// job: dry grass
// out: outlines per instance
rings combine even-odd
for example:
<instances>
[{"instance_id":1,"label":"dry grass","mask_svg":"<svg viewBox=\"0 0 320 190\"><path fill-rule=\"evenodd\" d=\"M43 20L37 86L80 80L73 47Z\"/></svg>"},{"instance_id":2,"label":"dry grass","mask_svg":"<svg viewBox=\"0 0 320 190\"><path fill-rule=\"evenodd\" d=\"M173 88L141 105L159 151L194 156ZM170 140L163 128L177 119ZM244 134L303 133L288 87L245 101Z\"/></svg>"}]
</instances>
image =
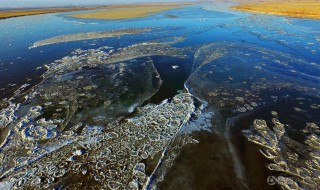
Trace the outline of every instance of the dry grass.
<instances>
[{"instance_id":1,"label":"dry grass","mask_svg":"<svg viewBox=\"0 0 320 190\"><path fill-rule=\"evenodd\" d=\"M251 3L247 3L241 4L237 6L232 7L232 9L246 11L253 12L257 12L271 14L282 15L292 17L303 18L320 19L320 1L287 1L285 2L269 2Z\"/></svg>"},{"instance_id":2,"label":"dry grass","mask_svg":"<svg viewBox=\"0 0 320 190\"><path fill-rule=\"evenodd\" d=\"M99 19L111 19L113 20L120 19L139 18L144 17L160 12L179 8L182 5L177 3L176 4L170 3L172 4L163 4L159 5L159 4L138 5L132 5L127 7L108 9L100 11L85 13L69 15L76 18Z\"/></svg>"},{"instance_id":3,"label":"dry grass","mask_svg":"<svg viewBox=\"0 0 320 190\"><path fill-rule=\"evenodd\" d=\"M15 17L32 15L43 14L61 12L77 11L82 10L88 10L88 8L53 8L51 9L24 9L10 10L0 11L0 19Z\"/></svg>"},{"instance_id":4,"label":"dry grass","mask_svg":"<svg viewBox=\"0 0 320 190\"><path fill-rule=\"evenodd\" d=\"M61 12L68 12L85 10L89 10L106 9L105 11L100 11L92 13L76 14L71 16L79 18L89 18L112 19L118 19L131 18L147 16L149 14L177 8L182 5L192 4L194 3L190 3L181 2L177 3L141 4L111 5L106 6L84 7L62 8L27 9L4 10L0 10L0 19L4 19L6 18L24 16L42 14ZM108 11L110 13L105 13Z\"/></svg>"}]
</instances>

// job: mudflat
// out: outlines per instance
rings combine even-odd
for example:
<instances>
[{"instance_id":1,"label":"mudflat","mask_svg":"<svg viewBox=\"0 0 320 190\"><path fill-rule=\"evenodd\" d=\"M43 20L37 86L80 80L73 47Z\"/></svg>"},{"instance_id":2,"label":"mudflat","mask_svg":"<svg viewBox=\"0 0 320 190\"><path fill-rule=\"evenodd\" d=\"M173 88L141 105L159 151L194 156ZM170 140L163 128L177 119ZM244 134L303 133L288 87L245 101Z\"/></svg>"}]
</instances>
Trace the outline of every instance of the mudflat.
<instances>
[{"instance_id":1,"label":"mudflat","mask_svg":"<svg viewBox=\"0 0 320 190\"><path fill-rule=\"evenodd\" d=\"M269 14L281 15L285 16L301 18L320 19L320 1L286 1L282 2L270 2L248 3L244 3L237 6L233 6L232 9L237 10L253 12L257 12Z\"/></svg>"}]
</instances>

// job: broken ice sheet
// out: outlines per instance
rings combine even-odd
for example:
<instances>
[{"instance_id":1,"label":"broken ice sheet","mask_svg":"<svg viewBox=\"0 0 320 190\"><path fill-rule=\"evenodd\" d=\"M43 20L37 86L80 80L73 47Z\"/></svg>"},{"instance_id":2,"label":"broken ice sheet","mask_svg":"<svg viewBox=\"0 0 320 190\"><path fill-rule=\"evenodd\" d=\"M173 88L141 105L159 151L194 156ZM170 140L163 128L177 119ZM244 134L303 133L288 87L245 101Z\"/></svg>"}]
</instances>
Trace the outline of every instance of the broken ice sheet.
<instances>
[{"instance_id":1,"label":"broken ice sheet","mask_svg":"<svg viewBox=\"0 0 320 190\"><path fill-rule=\"evenodd\" d=\"M89 154L112 154L111 159L118 159L111 165L103 173L90 174L82 180L99 181L112 177L115 181L104 184L110 188L115 188L121 186L127 186L132 172L131 168L127 169L128 174L123 173L121 167L113 164L121 164L120 157L126 160L130 157L129 162L136 165L140 155L144 159L150 155L156 154L166 146L179 130L181 125L187 121L193 110L193 101L190 94L183 94L176 97L170 102L159 106L148 105L141 109L143 115L136 119L124 121L124 117L131 113L158 90L161 84L161 79L153 64L152 60L145 56L162 55L180 57L184 57L185 49L174 48L170 45L177 42L176 38L161 42L147 42L120 49L115 51L107 46L96 49L82 50L78 49L70 55L47 65L47 72L43 75L44 81L29 91L22 104L14 104L2 110L4 127L2 133L5 138L1 139L0 155L3 164L0 169L2 179L7 179L14 171L18 171L22 168L28 168L32 163L47 159L52 160L52 156L57 155L56 161L60 163L62 158L67 161L61 168L67 168L68 163L73 162L86 153L85 149L94 145L98 148L104 147L103 152L95 151ZM26 177L23 171L19 172L17 181L10 177L15 182L10 184L18 187L24 185L28 176L32 179L28 181L27 187L39 187L42 181L42 174L34 178L32 173L39 169L31 169ZM59 178L69 172L64 169L50 173L53 166L49 166L47 175L53 175L45 179L47 188ZM75 162L75 166L82 175L86 175L89 167L106 167L103 163L81 166ZM151 150L141 153L140 149L144 147L143 141L147 145L154 143ZM137 179L139 184L146 185L146 176L141 174L143 178ZM113 176L121 173L129 177L125 179L117 179ZM56 152L62 152L67 148L69 153L62 156ZM141 173L144 168L141 164L136 167ZM142 129L144 121L148 123L146 130ZM126 154L122 155L120 148L125 148ZM68 149L76 143L76 149ZM108 146L100 143L105 139ZM130 124L134 122L134 127L130 130ZM5 182L1 183L3 185L9 185ZM131 186L137 183L132 181ZM130 144L120 144L128 142ZM97 159L93 155L92 159ZM126 135L128 139L124 140Z\"/></svg>"},{"instance_id":2,"label":"broken ice sheet","mask_svg":"<svg viewBox=\"0 0 320 190\"><path fill-rule=\"evenodd\" d=\"M64 188L77 189L84 188L88 185L92 188L125 189L129 188L134 189L146 188L150 182L150 178L146 173L144 160L148 158L152 159L158 154L163 152L170 143L177 135L182 125L186 123L189 119L194 110L192 95L187 93L183 93L174 97L172 101L159 105L147 105L141 108L140 112L137 116L120 121L115 121L103 127L87 125L83 128L81 133L73 141L33 162L3 176L4 177L0 182L0 187L32 189L51 188L59 187ZM192 142L188 140L184 142Z\"/></svg>"},{"instance_id":3,"label":"broken ice sheet","mask_svg":"<svg viewBox=\"0 0 320 190\"><path fill-rule=\"evenodd\" d=\"M319 171L320 167L319 162L320 158L319 153L320 148L319 127L316 123L306 123L306 128L303 130L306 136L304 143L299 142L291 138L288 134L287 130L288 126L282 123L276 118L272 118L270 123L272 123L272 128L268 125L266 120L255 119L250 130L244 131L244 133L248 140L262 147L261 148L260 152L272 162L267 165L268 169L279 172L279 174L283 179L279 184L285 189L316 189L320 187Z\"/></svg>"},{"instance_id":4,"label":"broken ice sheet","mask_svg":"<svg viewBox=\"0 0 320 190\"><path fill-rule=\"evenodd\" d=\"M292 92L297 92L308 93L320 97L319 87L320 79L315 72L319 72L319 68L315 66L308 64L308 62L291 55L259 47L255 45L243 43L234 43L220 42L203 45L196 53L193 68L194 72L185 84L190 90L190 91L201 99L208 101L210 105L216 106L220 108L226 108L234 112L241 113L253 110L261 104L275 100L275 96L281 98ZM294 70L297 72L290 72Z\"/></svg>"},{"instance_id":5,"label":"broken ice sheet","mask_svg":"<svg viewBox=\"0 0 320 190\"><path fill-rule=\"evenodd\" d=\"M159 75L153 65L152 60L144 59L139 62L135 61L130 61L114 64L91 64L80 68L72 66L79 64L77 61L68 62L69 66L66 70L49 70L45 75L45 80L40 84L30 91L30 94L26 96L26 101L22 104L12 104L1 112L1 122L3 126L0 154L2 157L2 162L1 173L3 174L11 168L23 165L40 156L46 153L40 151L40 147L46 147L46 142L62 135L76 133L88 124L101 125L106 125L121 116L125 116L133 112L136 107L140 105L157 91L160 86L161 82ZM26 162L18 162L15 166L11 164L12 161L22 156L26 158ZM61 65L68 59L62 59ZM75 131L69 133L70 129ZM17 147L17 144L23 145Z\"/></svg>"},{"instance_id":6,"label":"broken ice sheet","mask_svg":"<svg viewBox=\"0 0 320 190\"><path fill-rule=\"evenodd\" d=\"M187 53L191 53L189 48L178 48L171 46L173 45L180 42L184 40L184 38L182 37L173 37L169 38L165 38L159 39L156 41L151 41L135 44L124 48L120 48L109 56L107 62L109 63L122 61L127 60L135 59L140 57L153 56L169 56L181 58L185 58L187 57Z\"/></svg>"},{"instance_id":7,"label":"broken ice sheet","mask_svg":"<svg viewBox=\"0 0 320 190\"><path fill-rule=\"evenodd\" d=\"M136 29L125 29L119 30L103 31L91 32L83 33L71 34L59 36L54 37L35 42L30 48L34 48L42 46L60 43L70 42L77 41L94 39L107 38L115 37L124 35L133 34L137 34L151 31L153 29L149 28L144 28L138 29L140 28Z\"/></svg>"}]
</instances>

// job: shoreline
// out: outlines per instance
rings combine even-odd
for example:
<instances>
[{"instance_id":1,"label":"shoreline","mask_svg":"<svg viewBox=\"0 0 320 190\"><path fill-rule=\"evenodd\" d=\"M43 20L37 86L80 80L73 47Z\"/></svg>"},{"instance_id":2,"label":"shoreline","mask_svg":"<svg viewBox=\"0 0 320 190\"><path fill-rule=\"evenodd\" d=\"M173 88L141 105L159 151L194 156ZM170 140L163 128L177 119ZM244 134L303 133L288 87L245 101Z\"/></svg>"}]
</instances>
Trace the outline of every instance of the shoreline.
<instances>
[{"instance_id":1,"label":"shoreline","mask_svg":"<svg viewBox=\"0 0 320 190\"><path fill-rule=\"evenodd\" d=\"M172 7L195 4L195 2L174 2L172 3L150 3L128 4L120 4L112 5L98 6L76 7L61 7L39 8L24 8L10 9L6 9L0 10L0 20L3 19L26 16L55 13L62 12L87 11L88 10L113 9L129 9L139 7L143 7L146 9L154 7L164 7Z\"/></svg>"},{"instance_id":2,"label":"shoreline","mask_svg":"<svg viewBox=\"0 0 320 190\"><path fill-rule=\"evenodd\" d=\"M165 4L161 4L159 5L137 5L125 7L100 10L95 11L76 14L70 14L69 16L74 18L87 19L92 19L111 20L131 19L134 18L141 18L153 15L160 12L177 9L184 5L178 4L167 5Z\"/></svg>"},{"instance_id":3,"label":"shoreline","mask_svg":"<svg viewBox=\"0 0 320 190\"><path fill-rule=\"evenodd\" d=\"M29 16L34 15L47 14L61 12L69 12L76 11L89 10L93 10L98 9L103 7L73 7L71 8L44 8L18 9L12 9L0 10L0 19L15 18L13 17Z\"/></svg>"},{"instance_id":4,"label":"shoreline","mask_svg":"<svg viewBox=\"0 0 320 190\"><path fill-rule=\"evenodd\" d=\"M284 16L294 18L312 19L316 20L320 19L320 12L318 7L320 7L320 1L305 1L307 2L299 1L288 1L282 2L277 1L273 2L262 2L244 3L234 6L231 7L232 10L244 11L246 12L257 13L273 15Z\"/></svg>"}]
</instances>

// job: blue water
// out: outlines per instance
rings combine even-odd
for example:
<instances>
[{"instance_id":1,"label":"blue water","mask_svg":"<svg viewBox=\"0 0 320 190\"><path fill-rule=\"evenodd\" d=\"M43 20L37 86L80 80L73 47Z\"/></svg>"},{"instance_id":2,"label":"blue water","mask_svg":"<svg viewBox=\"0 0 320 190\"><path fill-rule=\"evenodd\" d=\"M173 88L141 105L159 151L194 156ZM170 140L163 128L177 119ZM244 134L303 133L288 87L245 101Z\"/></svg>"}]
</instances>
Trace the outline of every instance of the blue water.
<instances>
[{"instance_id":1,"label":"blue water","mask_svg":"<svg viewBox=\"0 0 320 190\"><path fill-rule=\"evenodd\" d=\"M210 97L206 94L216 89L233 91L232 96L242 96L249 85L263 78L275 83L289 82L298 86L305 86L309 89L320 90L320 20L290 18L279 16L248 13L232 10L228 7L234 5L227 3L190 5L179 9L166 11L143 18L115 20L78 19L67 16L72 13L59 13L12 18L0 20L0 98L10 98L19 87L24 84L36 85L42 80L41 76L46 70L40 66L51 63L68 55L76 49L94 49L103 46L108 46L117 49L148 41L170 39L170 37L184 37L185 40L173 45L178 48L191 47L185 59L162 56L154 56L150 58L159 73L163 83L158 92L147 102L158 103L177 94L179 90L183 90L185 82L192 93L200 98L209 101L209 109L221 109L222 126L226 123L224 119L236 115L219 104L224 99L220 97ZM263 117L274 108L282 112L286 122L292 125L298 124L302 125L306 122L320 123L318 115L319 110L312 110L308 104L320 104L319 98L314 95L314 91L296 92L293 85L288 91L281 91L277 89L259 91L261 97L251 100L269 107L257 115ZM30 49L34 42L57 36L69 34L146 27L156 29L149 32L112 38L87 40L48 45ZM303 107L307 112L291 114L290 109L294 106L298 107L299 103L295 99L300 96L305 96L307 100ZM204 60L214 54L217 49L222 54L221 58L209 61L207 65L202 65ZM275 95L284 96L284 101L275 104L270 96ZM248 127L256 115L249 116L248 120L236 125ZM235 138L241 139L241 126L236 131ZM241 149L244 145L243 140L233 140L239 143L237 148ZM254 171L255 165L247 162L247 169ZM295 129L290 132L299 139L299 131ZM256 173L248 171L250 177L254 177ZM198 49L209 43L209 48ZM265 179L259 175L261 182L265 184ZM261 72L257 71L260 66L264 68ZM173 15L177 18L169 18L168 15ZM293 96L286 99L288 93ZM278 60L286 65L278 64ZM174 70L172 66L180 66ZM251 156L258 157L254 152ZM202 57L196 57L197 52ZM242 155L241 159L248 158ZM239 92L236 88L243 90Z\"/></svg>"},{"instance_id":2,"label":"blue water","mask_svg":"<svg viewBox=\"0 0 320 190\"><path fill-rule=\"evenodd\" d=\"M211 42L226 41L235 42L239 41L253 44L274 50L289 53L301 58L311 63L315 63L319 65L320 55L320 36L320 25L318 20L288 18L268 15L246 13L235 11L228 9L231 4L210 4L206 5L193 5L185 7L181 9L166 11L149 17L136 19L119 20L115 21L111 20L105 20L79 19L68 17L68 13L60 13L41 15L29 16L5 19L0 21L0 41L2 42L0 50L0 88L6 88L0 92L3 98L4 93L10 91L11 87L7 87L8 84L18 84L15 88L20 85L26 83L27 78L35 79L45 70L35 71L37 67L55 60L69 54L72 51L78 48L87 49L106 45L116 47L122 47L139 42L169 36L184 36L188 38L185 41L176 45L180 47L185 46L193 46ZM143 27L162 27L154 33L151 32L146 34L129 36L124 36L119 39L110 39L89 40L77 42L64 43L30 49L28 48L36 41L56 36L83 32L111 30L129 28L140 28ZM166 17L166 14L174 15L178 18L172 19ZM94 41L96 45L89 45Z\"/></svg>"}]
</instances>

